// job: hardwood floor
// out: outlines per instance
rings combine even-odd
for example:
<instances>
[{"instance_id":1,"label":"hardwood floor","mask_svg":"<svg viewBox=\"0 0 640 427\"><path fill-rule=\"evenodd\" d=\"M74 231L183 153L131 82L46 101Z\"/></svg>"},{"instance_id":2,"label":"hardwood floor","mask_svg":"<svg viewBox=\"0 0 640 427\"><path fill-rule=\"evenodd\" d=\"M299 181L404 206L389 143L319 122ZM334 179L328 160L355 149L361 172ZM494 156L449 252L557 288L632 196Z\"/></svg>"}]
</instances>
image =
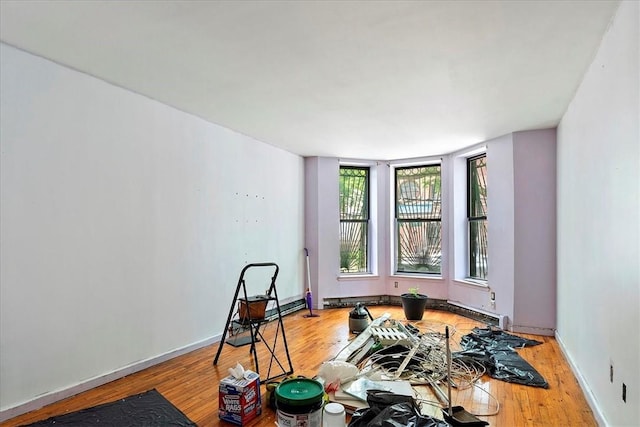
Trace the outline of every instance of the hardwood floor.
<instances>
[{"instance_id":1,"label":"hardwood floor","mask_svg":"<svg viewBox=\"0 0 640 427\"><path fill-rule=\"evenodd\" d=\"M253 366L248 346L235 347L224 344L217 366L211 364L219 347L215 344L179 357L2 423L2 427L18 426L111 401L155 388L199 426L232 426L218 419L218 384L220 379L228 375L228 368L240 363L250 370ZM533 366L548 381L549 389L514 384L492 379L486 374L476 382L474 386L452 391L452 404L463 406L467 411L477 414L497 414L489 416L478 416L494 426L596 426L597 424L581 390L554 338L521 334L517 335L542 341L541 345L521 349L517 352ZM348 308L317 310L318 317L305 318L306 311L300 311L284 317L285 330L295 374L310 377L316 376L322 363L334 357L356 336L348 331ZM452 332L452 351L456 350L459 339L475 325L484 325L448 312L428 310L421 322L411 322L422 331L444 329L444 325L449 325ZM263 384L263 414L247 425L257 427L273 426L276 419L274 411L268 408L264 399L265 389ZM400 306L373 306L369 308L374 318L386 313L399 320L405 318ZM437 398L428 386L420 386L414 388L420 398L430 402L437 402ZM268 354L263 342L258 347L261 374L265 375L268 365ZM270 342L278 322L269 322L264 330L266 342ZM422 411L441 417L440 411L436 406L425 403ZM283 350L280 339L277 353L281 359Z\"/></svg>"}]
</instances>

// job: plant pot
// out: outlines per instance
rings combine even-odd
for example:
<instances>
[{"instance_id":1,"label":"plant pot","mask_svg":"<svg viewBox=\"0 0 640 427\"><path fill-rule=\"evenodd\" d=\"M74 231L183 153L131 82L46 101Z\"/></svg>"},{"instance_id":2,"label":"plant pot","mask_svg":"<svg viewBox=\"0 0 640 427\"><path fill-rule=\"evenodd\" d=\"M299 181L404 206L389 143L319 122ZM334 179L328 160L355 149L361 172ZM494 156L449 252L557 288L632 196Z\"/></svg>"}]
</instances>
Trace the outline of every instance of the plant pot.
<instances>
[{"instance_id":1,"label":"plant pot","mask_svg":"<svg viewBox=\"0 0 640 427\"><path fill-rule=\"evenodd\" d=\"M421 294L417 294L407 293L401 295L402 304L406 320L422 320L424 313L427 301L427 295Z\"/></svg>"},{"instance_id":2,"label":"plant pot","mask_svg":"<svg viewBox=\"0 0 640 427\"><path fill-rule=\"evenodd\" d=\"M265 318L266 308L270 296L264 295L250 296L246 300L243 298L239 298L239 313L240 321L244 323L251 320L262 320Z\"/></svg>"}]
</instances>

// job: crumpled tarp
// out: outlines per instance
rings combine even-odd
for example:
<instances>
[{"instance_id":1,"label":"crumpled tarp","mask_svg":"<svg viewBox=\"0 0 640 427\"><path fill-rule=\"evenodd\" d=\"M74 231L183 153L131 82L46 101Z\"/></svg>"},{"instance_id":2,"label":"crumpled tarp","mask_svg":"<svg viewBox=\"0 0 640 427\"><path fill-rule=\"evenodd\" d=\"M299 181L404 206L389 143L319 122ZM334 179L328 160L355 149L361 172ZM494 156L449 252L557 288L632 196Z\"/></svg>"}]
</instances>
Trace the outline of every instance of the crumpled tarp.
<instances>
[{"instance_id":1,"label":"crumpled tarp","mask_svg":"<svg viewBox=\"0 0 640 427\"><path fill-rule=\"evenodd\" d=\"M512 335L498 329L488 328L474 328L472 332L462 337L461 342L462 351L454 353L453 357L469 357L485 366L489 375L493 378L509 382L538 387L548 388L548 383L535 369L516 352L514 348L519 348L541 344L541 342Z\"/></svg>"},{"instance_id":2,"label":"crumpled tarp","mask_svg":"<svg viewBox=\"0 0 640 427\"><path fill-rule=\"evenodd\" d=\"M386 391L380 390L367 390L367 398L368 408L359 409L354 412L348 425L350 427L449 427L448 423L428 416L422 415L416 405L413 397L401 395Z\"/></svg>"}]
</instances>

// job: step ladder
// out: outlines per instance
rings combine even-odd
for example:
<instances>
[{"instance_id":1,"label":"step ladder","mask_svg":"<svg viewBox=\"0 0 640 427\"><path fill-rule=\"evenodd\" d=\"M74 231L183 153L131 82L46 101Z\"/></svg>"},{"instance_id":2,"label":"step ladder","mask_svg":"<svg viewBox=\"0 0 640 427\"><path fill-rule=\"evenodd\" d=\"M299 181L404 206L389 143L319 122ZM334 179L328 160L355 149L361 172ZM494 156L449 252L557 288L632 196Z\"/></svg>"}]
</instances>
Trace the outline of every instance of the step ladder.
<instances>
[{"instance_id":1,"label":"step ladder","mask_svg":"<svg viewBox=\"0 0 640 427\"><path fill-rule=\"evenodd\" d=\"M279 377L291 375L293 370L284 328L281 311L276 288L276 280L279 270L278 264L272 263L253 263L247 265L242 269L228 315L223 334L213 364L216 365L225 343L236 347L251 344L250 352L254 360L256 372L261 375L260 382L265 383ZM251 269L268 269L273 270L269 287L265 295L258 295L248 296L245 278L245 273ZM265 377L260 373L256 343L263 343L269 354L268 368ZM277 320L275 332L272 341L268 341L263 334L263 326L272 320ZM239 330L248 331L248 337L234 337L226 339L229 332ZM275 312L272 319L266 316L266 309L270 302L275 303ZM283 344L286 357L286 364L283 359L283 355L277 355L279 340ZM272 376L272 369L278 368Z\"/></svg>"}]
</instances>

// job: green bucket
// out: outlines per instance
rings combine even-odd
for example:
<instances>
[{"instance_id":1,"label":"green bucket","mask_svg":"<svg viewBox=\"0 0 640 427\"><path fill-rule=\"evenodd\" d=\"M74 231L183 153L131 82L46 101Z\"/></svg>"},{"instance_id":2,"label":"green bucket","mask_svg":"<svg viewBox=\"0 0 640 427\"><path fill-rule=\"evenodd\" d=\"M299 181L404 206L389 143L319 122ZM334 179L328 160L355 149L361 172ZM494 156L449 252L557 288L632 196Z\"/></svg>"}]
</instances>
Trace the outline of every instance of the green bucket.
<instances>
[{"instance_id":1,"label":"green bucket","mask_svg":"<svg viewBox=\"0 0 640 427\"><path fill-rule=\"evenodd\" d=\"M282 382L275 388L275 400L276 404L278 425L284 426L291 425L300 425L297 423L306 423L310 427L320 427L322 420L322 413L324 390L323 385L316 380L304 378L293 378Z\"/></svg>"}]
</instances>

